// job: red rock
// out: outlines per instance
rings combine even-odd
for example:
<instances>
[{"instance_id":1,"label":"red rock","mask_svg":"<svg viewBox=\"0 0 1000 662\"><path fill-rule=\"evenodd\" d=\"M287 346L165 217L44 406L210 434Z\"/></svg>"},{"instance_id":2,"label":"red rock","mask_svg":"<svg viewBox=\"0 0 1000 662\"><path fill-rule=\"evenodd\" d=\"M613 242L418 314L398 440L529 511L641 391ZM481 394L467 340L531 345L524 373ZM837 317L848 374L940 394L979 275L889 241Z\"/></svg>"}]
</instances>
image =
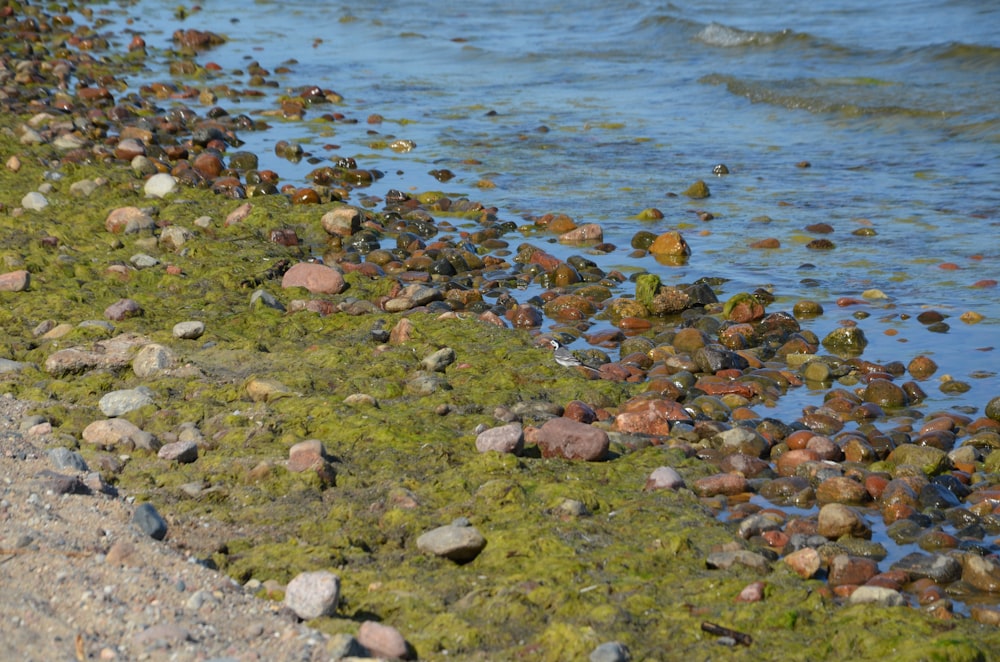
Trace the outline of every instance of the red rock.
<instances>
[{"instance_id":1,"label":"red rock","mask_svg":"<svg viewBox=\"0 0 1000 662\"><path fill-rule=\"evenodd\" d=\"M736 602L756 602L761 601L764 597L764 590L766 586L766 583L761 581L757 581L746 586L735 599Z\"/></svg>"},{"instance_id":2,"label":"red rock","mask_svg":"<svg viewBox=\"0 0 1000 662\"><path fill-rule=\"evenodd\" d=\"M289 451L288 470L297 473L308 471L314 471L325 485L332 485L335 481L335 471L328 461L328 457L321 441L313 439L300 442L292 446Z\"/></svg>"},{"instance_id":3,"label":"red rock","mask_svg":"<svg viewBox=\"0 0 1000 662\"><path fill-rule=\"evenodd\" d=\"M581 401L577 400L573 400L567 404L563 415L567 418L583 423L588 424L592 423L597 420L597 415L593 408Z\"/></svg>"},{"instance_id":4,"label":"red rock","mask_svg":"<svg viewBox=\"0 0 1000 662\"><path fill-rule=\"evenodd\" d=\"M337 271L325 265L314 263L302 262L292 266L284 275L282 281L282 288L297 287L303 287L313 293L332 294L340 293L346 286L343 276Z\"/></svg>"},{"instance_id":5,"label":"red rock","mask_svg":"<svg viewBox=\"0 0 1000 662\"><path fill-rule=\"evenodd\" d=\"M105 222L105 229L114 234L129 234L145 230L151 230L155 225L154 220L146 213L136 207L123 207L112 210L108 215Z\"/></svg>"},{"instance_id":6,"label":"red rock","mask_svg":"<svg viewBox=\"0 0 1000 662\"><path fill-rule=\"evenodd\" d=\"M543 319L543 314L538 308L530 304L519 304L506 312L505 316L514 328L536 328L542 325Z\"/></svg>"},{"instance_id":7,"label":"red rock","mask_svg":"<svg viewBox=\"0 0 1000 662\"><path fill-rule=\"evenodd\" d=\"M790 450L782 454L778 459L776 463L777 472L781 476L794 476L798 467L805 462L814 462L819 460L818 454L814 451L807 449Z\"/></svg>"},{"instance_id":8,"label":"red rock","mask_svg":"<svg viewBox=\"0 0 1000 662\"><path fill-rule=\"evenodd\" d=\"M692 489L698 496L707 497L722 495L730 496L742 493L748 491L748 484L747 480L744 476L737 474L724 473L708 476L697 480L692 484Z\"/></svg>"},{"instance_id":9,"label":"red rock","mask_svg":"<svg viewBox=\"0 0 1000 662\"><path fill-rule=\"evenodd\" d=\"M627 402L621 407L622 411L617 415L613 426L616 431L646 434L654 436L669 436L670 424L677 421L690 422L691 418L687 411L677 401L662 399L648 399L638 398Z\"/></svg>"},{"instance_id":10,"label":"red rock","mask_svg":"<svg viewBox=\"0 0 1000 662\"><path fill-rule=\"evenodd\" d=\"M841 554L831 559L828 577L828 581L831 586L854 585L862 585L866 583L878 573L877 563L871 559Z\"/></svg>"},{"instance_id":11,"label":"red rock","mask_svg":"<svg viewBox=\"0 0 1000 662\"><path fill-rule=\"evenodd\" d=\"M609 446L608 434L598 428L563 417L549 419L537 432L537 444L544 458L557 457L573 460L598 461L606 459Z\"/></svg>"}]
</instances>

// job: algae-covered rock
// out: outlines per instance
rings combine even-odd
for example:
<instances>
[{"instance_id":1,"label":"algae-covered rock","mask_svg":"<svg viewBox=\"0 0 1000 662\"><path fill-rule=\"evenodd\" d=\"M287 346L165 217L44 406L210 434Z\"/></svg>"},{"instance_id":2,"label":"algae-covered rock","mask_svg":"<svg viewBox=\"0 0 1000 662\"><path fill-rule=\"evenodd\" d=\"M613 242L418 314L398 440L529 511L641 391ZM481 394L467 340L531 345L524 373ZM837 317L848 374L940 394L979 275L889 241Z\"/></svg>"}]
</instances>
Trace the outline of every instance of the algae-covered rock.
<instances>
[{"instance_id":1,"label":"algae-covered rock","mask_svg":"<svg viewBox=\"0 0 1000 662\"><path fill-rule=\"evenodd\" d=\"M860 355L868 344L868 342L863 331L857 327L840 327L830 332L822 341L823 346L832 352L842 355L853 356Z\"/></svg>"},{"instance_id":2,"label":"algae-covered rock","mask_svg":"<svg viewBox=\"0 0 1000 662\"><path fill-rule=\"evenodd\" d=\"M661 256L671 256L682 257L691 255L691 249L679 231L670 231L660 235L649 245L648 250L651 254Z\"/></svg>"},{"instance_id":3,"label":"algae-covered rock","mask_svg":"<svg viewBox=\"0 0 1000 662\"><path fill-rule=\"evenodd\" d=\"M922 446L914 444L903 444L893 449L886 460L898 466L907 465L918 467L925 475L932 476L951 469L951 463L946 452L940 449L930 446Z\"/></svg>"},{"instance_id":4,"label":"algae-covered rock","mask_svg":"<svg viewBox=\"0 0 1000 662\"><path fill-rule=\"evenodd\" d=\"M1000 395L991 399L987 404L985 408L985 415L989 418L996 421L1000 421Z\"/></svg>"},{"instance_id":5,"label":"algae-covered rock","mask_svg":"<svg viewBox=\"0 0 1000 662\"><path fill-rule=\"evenodd\" d=\"M661 283L659 276L652 274L643 274L636 277L635 282L635 300L643 305L646 309L650 309L652 305L653 299L660 287Z\"/></svg>"},{"instance_id":6,"label":"algae-covered rock","mask_svg":"<svg viewBox=\"0 0 1000 662\"><path fill-rule=\"evenodd\" d=\"M710 196L709 186L702 180L697 180L684 191L684 195L692 199L703 199Z\"/></svg>"}]
</instances>

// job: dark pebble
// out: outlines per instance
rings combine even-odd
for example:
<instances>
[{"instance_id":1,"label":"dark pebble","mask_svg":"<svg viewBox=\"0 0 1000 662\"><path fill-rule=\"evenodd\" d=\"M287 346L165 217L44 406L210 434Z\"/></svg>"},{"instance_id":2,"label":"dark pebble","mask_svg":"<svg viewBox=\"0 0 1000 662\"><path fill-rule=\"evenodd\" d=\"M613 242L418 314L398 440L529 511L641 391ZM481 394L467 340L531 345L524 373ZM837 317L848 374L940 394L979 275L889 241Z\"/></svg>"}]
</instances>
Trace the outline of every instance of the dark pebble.
<instances>
[{"instance_id":1,"label":"dark pebble","mask_svg":"<svg viewBox=\"0 0 1000 662\"><path fill-rule=\"evenodd\" d=\"M167 530L167 523L157 511L153 505L149 503L143 503L136 508L132 520L144 533L157 540L161 540L166 536Z\"/></svg>"}]
</instances>

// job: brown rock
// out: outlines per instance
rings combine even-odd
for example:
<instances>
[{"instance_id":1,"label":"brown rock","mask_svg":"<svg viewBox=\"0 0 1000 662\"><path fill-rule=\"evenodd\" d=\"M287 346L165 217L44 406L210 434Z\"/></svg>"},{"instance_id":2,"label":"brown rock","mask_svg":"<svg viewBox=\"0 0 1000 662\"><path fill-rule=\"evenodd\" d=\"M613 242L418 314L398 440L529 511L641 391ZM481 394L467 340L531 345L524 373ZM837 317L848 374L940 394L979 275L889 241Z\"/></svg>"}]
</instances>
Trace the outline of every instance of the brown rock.
<instances>
[{"instance_id":1,"label":"brown rock","mask_svg":"<svg viewBox=\"0 0 1000 662\"><path fill-rule=\"evenodd\" d=\"M979 590L994 593L1000 592L1000 565L995 558L982 557L973 553L966 553L962 559L962 580Z\"/></svg>"},{"instance_id":2,"label":"brown rock","mask_svg":"<svg viewBox=\"0 0 1000 662\"><path fill-rule=\"evenodd\" d=\"M650 246L648 250L651 254L657 255L686 256L691 254L690 247L678 231L671 231L662 234L657 237Z\"/></svg>"},{"instance_id":3,"label":"brown rock","mask_svg":"<svg viewBox=\"0 0 1000 662\"><path fill-rule=\"evenodd\" d=\"M677 401L662 399L636 399L625 404L615 419L613 427L616 431L643 434L654 436L669 436L671 423L676 421L691 422L691 416Z\"/></svg>"},{"instance_id":4,"label":"brown rock","mask_svg":"<svg viewBox=\"0 0 1000 662\"><path fill-rule=\"evenodd\" d=\"M721 473L708 476L697 480L693 483L692 489L698 496L705 497L709 497L719 495L725 495L729 496L738 494L748 491L748 481L744 476L737 474Z\"/></svg>"},{"instance_id":5,"label":"brown rock","mask_svg":"<svg viewBox=\"0 0 1000 662\"><path fill-rule=\"evenodd\" d=\"M391 659L412 659L410 648L402 635L396 628L373 621L364 621L360 627L357 636L358 642L376 657Z\"/></svg>"},{"instance_id":6,"label":"brown rock","mask_svg":"<svg viewBox=\"0 0 1000 662\"><path fill-rule=\"evenodd\" d=\"M537 432L537 443L544 457L560 457L573 460L598 461L606 458L609 446L609 439L607 433L597 428L563 417L549 419Z\"/></svg>"},{"instance_id":7,"label":"brown rock","mask_svg":"<svg viewBox=\"0 0 1000 662\"><path fill-rule=\"evenodd\" d=\"M806 462L814 462L819 460L819 455L813 450L803 448L798 450L789 450L782 454L778 459L776 465L777 471L780 476L795 476L798 466Z\"/></svg>"},{"instance_id":8,"label":"brown rock","mask_svg":"<svg viewBox=\"0 0 1000 662\"><path fill-rule=\"evenodd\" d=\"M836 556L831 560L828 577L830 586L855 585L862 585L878 574L878 567L876 562L870 559L841 554Z\"/></svg>"},{"instance_id":9,"label":"brown rock","mask_svg":"<svg viewBox=\"0 0 1000 662\"><path fill-rule=\"evenodd\" d=\"M597 420L597 415L593 408L579 400L573 400L566 405L563 415L567 418L583 423L588 424L592 423Z\"/></svg>"},{"instance_id":10,"label":"brown rock","mask_svg":"<svg viewBox=\"0 0 1000 662\"><path fill-rule=\"evenodd\" d=\"M814 576L819 570L821 566L821 560L817 551L810 547L806 547L793 552L781 560L791 567L794 572L804 579L808 579Z\"/></svg>"},{"instance_id":11,"label":"brown rock","mask_svg":"<svg viewBox=\"0 0 1000 662\"><path fill-rule=\"evenodd\" d=\"M336 474L329 460L321 441L313 439L297 443L290 448L288 466L289 471L300 473L308 471L314 471L324 485L334 485Z\"/></svg>"},{"instance_id":12,"label":"brown rock","mask_svg":"<svg viewBox=\"0 0 1000 662\"><path fill-rule=\"evenodd\" d=\"M30 284L30 275L28 271L24 270L18 270L0 275L0 291L9 292L19 292L27 290Z\"/></svg>"},{"instance_id":13,"label":"brown rock","mask_svg":"<svg viewBox=\"0 0 1000 662\"><path fill-rule=\"evenodd\" d=\"M224 222L224 227L228 227L231 225L239 223L246 219L252 211L253 207L252 203L244 203L228 214Z\"/></svg>"},{"instance_id":14,"label":"brown rock","mask_svg":"<svg viewBox=\"0 0 1000 662\"><path fill-rule=\"evenodd\" d=\"M838 539L845 535L852 537L870 539L872 534L871 528L859 511L846 505L835 503L825 504L820 510L817 527L818 534L832 540Z\"/></svg>"},{"instance_id":15,"label":"brown rock","mask_svg":"<svg viewBox=\"0 0 1000 662\"><path fill-rule=\"evenodd\" d=\"M303 262L292 266L284 275L282 281L282 288L297 287L303 287L313 293L330 294L340 293L346 286L343 276L336 270L325 265L314 263Z\"/></svg>"},{"instance_id":16,"label":"brown rock","mask_svg":"<svg viewBox=\"0 0 1000 662\"><path fill-rule=\"evenodd\" d=\"M869 494L862 484L850 478L841 476L836 476L824 479L816 489L816 500L822 504L828 503L861 504L868 500Z\"/></svg>"},{"instance_id":17,"label":"brown rock","mask_svg":"<svg viewBox=\"0 0 1000 662\"><path fill-rule=\"evenodd\" d=\"M154 436L142 430L128 420L116 418L91 422L83 431L82 436L83 440L100 448L141 448L149 450L157 450L159 445Z\"/></svg>"}]
</instances>

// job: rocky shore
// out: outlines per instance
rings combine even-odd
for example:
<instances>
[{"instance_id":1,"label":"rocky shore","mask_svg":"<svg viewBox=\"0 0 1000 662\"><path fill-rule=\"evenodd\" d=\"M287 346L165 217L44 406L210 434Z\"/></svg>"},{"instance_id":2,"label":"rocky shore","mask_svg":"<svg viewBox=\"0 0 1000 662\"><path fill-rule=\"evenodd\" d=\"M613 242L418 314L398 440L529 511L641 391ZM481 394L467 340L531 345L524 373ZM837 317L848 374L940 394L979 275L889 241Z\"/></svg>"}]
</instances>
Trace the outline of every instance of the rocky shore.
<instances>
[{"instance_id":1,"label":"rocky shore","mask_svg":"<svg viewBox=\"0 0 1000 662\"><path fill-rule=\"evenodd\" d=\"M486 203L436 191L377 190L381 173L346 155L318 159L308 185L288 185L241 147L240 132L268 130L263 117L298 120L307 112L346 129L361 122L340 111L340 94L303 83L260 116L231 115L221 100L267 86L270 72L254 63L243 91L196 82L214 69L203 54L223 37L193 29L175 32L172 51L156 51L139 36L122 45L87 8L56 16L24 3L2 4L0 221L2 321L0 423L0 611L6 654L25 659L588 659L988 659L1000 645L1000 393L975 412L924 410L925 389L940 367L923 355L878 364L864 359L865 334L849 322L821 339L800 323L823 312L823 302L801 300L786 312L763 289L719 300L712 276L690 284L602 270L597 258L618 251L683 261L691 249L680 232L636 232L628 249L605 243L601 228L555 213L514 223ZM803 385L826 390L825 403L784 422L768 416L768 407ZM124 79L155 59L172 78L131 90ZM553 360L551 339L572 345L569 368ZM549 240L580 249L566 261L544 250ZM278 143L282 158L303 158L301 146ZM385 134L385 144L402 153L413 146ZM698 181L684 194L702 199L709 187Z\"/></svg>"}]
</instances>

